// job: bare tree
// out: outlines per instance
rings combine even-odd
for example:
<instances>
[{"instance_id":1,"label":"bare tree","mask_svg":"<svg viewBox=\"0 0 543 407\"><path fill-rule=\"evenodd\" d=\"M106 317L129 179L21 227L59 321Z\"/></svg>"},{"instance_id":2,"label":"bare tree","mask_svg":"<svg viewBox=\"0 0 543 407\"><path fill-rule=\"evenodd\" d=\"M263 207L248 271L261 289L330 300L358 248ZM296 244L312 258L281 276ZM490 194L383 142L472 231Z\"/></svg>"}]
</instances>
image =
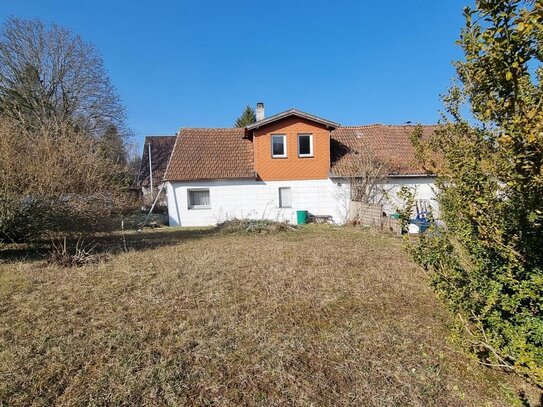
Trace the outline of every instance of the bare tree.
<instances>
[{"instance_id":1,"label":"bare tree","mask_svg":"<svg viewBox=\"0 0 543 407\"><path fill-rule=\"evenodd\" d=\"M126 135L125 112L105 70L102 58L94 46L86 42L68 30L55 24L47 25L39 20L24 20L12 17L6 21L0 34L0 108L4 115L14 119L32 134L38 134L41 128L50 128L50 122L67 124L99 139L114 126L121 136Z\"/></svg>"},{"instance_id":2,"label":"bare tree","mask_svg":"<svg viewBox=\"0 0 543 407\"><path fill-rule=\"evenodd\" d=\"M388 181L389 167L387 161L380 158L366 145L361 145L356 150L351 152L344 164L344 171L349 174L348 179L350 187L350 197L352 201L364 203L381 203L386 197L387 190L386 185Z\"/></svg>"},{"instance_id":3,"label":"bare tree","mask_svg":"<svg viewBox=\"0 0 543 407\"><path fill-rule=\"evenodd\" d=\"M22 20L10 17L0 32L0 239L27 240L50 231L89 230L103 227L112 219L111 213L124 205L123 188L133 181L127 169L126 146L128 132L125 123L125 112L108 78L101 57L95 48L70 31L55 24L47 25L38 20Z\"/></svg>"}]
</instances>

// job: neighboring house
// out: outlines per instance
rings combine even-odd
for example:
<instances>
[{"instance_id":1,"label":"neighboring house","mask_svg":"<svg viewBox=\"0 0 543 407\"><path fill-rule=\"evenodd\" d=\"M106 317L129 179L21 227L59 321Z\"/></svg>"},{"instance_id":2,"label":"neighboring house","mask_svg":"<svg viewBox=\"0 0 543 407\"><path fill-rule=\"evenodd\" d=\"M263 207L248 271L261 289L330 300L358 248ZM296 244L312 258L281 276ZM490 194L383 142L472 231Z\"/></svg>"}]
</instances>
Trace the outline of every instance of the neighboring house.
<instances>
[{"instance_id":1,"label":"neighboring house","mask_svg":"<svg viewBox=\"0 0 543 407\"><path fill-rule=\"evenodd\" d=\"M140 168L136 183L137 187L140 188L143 195L143 200L146 205L151 205L162 185L164 177L173 148L175 144L176 136L146 136L145 140ZM162 205L167 205L165 188L158 203Z\"/></svg>"},{"instance_id":2,"label":"neighboring house","mask_svg":"<svg viewBox=\"0 0 543 407\"><path fill-rule=\"evenodd\" d=\"M245 218L283 220L296 223L296 210L307 210L313 215L331 216L336 224L348 221L350 205L349 165L363 146L370 146L376 157L380 157L389 164L388 196L386 209L389 213L394 211L395 194L403 184L416 188L416 198L431 201L434 197L432 187L434 180L416 164L415 153L410 141L415 126L394 126L378 125L342 127L337 123L293 109L265 118L262 105L257 106L257 122L244 128L183 128L179 131L164 179L167 184L168 211L170 225L191 226L212 225L232 218ZM434 126L423 126L425 134L433 131Z\"/></svg>"}]
</instances>

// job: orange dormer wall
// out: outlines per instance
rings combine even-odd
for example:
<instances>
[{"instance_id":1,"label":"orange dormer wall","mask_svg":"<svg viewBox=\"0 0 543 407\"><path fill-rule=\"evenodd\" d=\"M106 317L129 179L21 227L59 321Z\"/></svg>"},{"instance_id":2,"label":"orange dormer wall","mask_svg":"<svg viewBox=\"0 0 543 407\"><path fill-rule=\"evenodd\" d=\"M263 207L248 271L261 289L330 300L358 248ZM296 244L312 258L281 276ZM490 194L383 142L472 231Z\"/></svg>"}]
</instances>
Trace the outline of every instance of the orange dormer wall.
<instances>
[{"instance_id":1,"label":"orange dormer wall","mask_svg":"<svg viewBox=\"0 0 543 407\"><path fill-rule=\"evenodd\" d=\"M254 158L255 170L258 178L264 181L273 180L302 180L327 179L330 167L330 130L323 125L309 120L293 116L269 124L259 129L254 130L253 136ZM272 158L271 139L272 134L286 134L287 158ZM301 133L305 134L309 133L313 135L313 157L298 157L298 137Z\"/></svg>"}]
</instances>

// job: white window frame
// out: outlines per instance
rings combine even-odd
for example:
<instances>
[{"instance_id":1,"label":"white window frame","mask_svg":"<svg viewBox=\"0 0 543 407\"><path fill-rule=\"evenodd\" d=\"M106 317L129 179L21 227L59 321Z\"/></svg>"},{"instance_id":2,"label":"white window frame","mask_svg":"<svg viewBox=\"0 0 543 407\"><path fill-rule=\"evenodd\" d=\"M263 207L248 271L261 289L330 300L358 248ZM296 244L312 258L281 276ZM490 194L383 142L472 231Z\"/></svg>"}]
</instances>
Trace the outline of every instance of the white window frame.
<instances>
[{"instance_id":1,"label":"white window frame","mask_svg":"<svg viewBox=\"0 0 543 407\"><path fill-rule=\"evenodd\" d=\"M187 189L187 205L189 210L208 209L212 208L211 207L211 198L210 189L208 188L189 188L191 189ZM191 192L198 192L200 191L207 191L208 193L210 205L193 205L191 202Z\"/></svg>"},{"instance_id":2,"label":"white window frame","mask_svg":"<svg viewBox=\"0 0 543 407\"><path fill-rule=\"evenodd\" d=\"M292 192L291 187L279 187L278 189L279 207L280 208L285 208L289 209L292 208ZM290 205L288 206L284 206L282 202L281 195L281 191L284 190L289 190L290 198Z\"/></svg>"},{"instance_id":3,"label":"white window frame","mask_svg":"<svg viewBox=\"0 0 543 407\"><path fill-rule=\"evenodd\" d=\"M313 134L309 133L300 133L297 135L298 147L298 156L303 158L307 158L314 157L314 155ZM310 140L310 153L308 154L301 154L300 151L300 137L302 136L309 136Z\"/></svg>"},{"instance_id":4,"label":"white window frame","mask_svg":"<svg viewBox=\"0 0 543 407\"><path fill-rule=\"evenodd\" d=\"M272 158L286 158L287 156L287 138L285 134L272 134L271 137L271 152ZM283 141L284 150L284 154L274 154L273 147L273 142L275 137L282 137Z\"/></svg>"}]
</instances>

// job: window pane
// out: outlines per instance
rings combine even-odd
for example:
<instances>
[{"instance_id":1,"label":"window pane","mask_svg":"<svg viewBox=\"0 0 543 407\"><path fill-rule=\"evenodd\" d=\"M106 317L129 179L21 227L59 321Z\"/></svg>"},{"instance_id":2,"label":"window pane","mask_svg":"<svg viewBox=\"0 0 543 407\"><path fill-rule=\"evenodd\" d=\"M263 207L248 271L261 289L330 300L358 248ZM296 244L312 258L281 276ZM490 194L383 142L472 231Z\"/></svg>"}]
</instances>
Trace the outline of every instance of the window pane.
<instances>
[{"instance_id":1,"label":"window pane","mask_svg":"<svg viewBox=\"0 0 543 407\"><path fill-rule=\"evenodd\" d=\"M209 206L210 204L209 190L195 190L193 191L189 191L189 205L192 206Z\"/></svg>"},{"instance_id":2,"label":"window pane","mask_svg":"<svg viewBox=\"0 0 543 407\"><path fill-rule=\"evenodd\" d=\"M312 155L311 146L311 135L299 135L298 137L299 149L299 155Z\"/></svg>"},{"instance_id":3,"label":"window pane","mask_svg":"<svg viewBox=\"0 0 543 407\"><path fill-rule=\"evenodd\" d=\"M279 188L279 206L282 207L291 207L291 189L289 188Z\"/></svg>"},{"instance_id":4,"label":"window pane","mask_svg":"<svg viewBox=\"0 0 543 407\"><path fill-rule=\"evenodd\" d=\"M277 155L285 155L284 137L282 136L272 136L272 153L274 156Z\"/></svg>"}]
</instances>

